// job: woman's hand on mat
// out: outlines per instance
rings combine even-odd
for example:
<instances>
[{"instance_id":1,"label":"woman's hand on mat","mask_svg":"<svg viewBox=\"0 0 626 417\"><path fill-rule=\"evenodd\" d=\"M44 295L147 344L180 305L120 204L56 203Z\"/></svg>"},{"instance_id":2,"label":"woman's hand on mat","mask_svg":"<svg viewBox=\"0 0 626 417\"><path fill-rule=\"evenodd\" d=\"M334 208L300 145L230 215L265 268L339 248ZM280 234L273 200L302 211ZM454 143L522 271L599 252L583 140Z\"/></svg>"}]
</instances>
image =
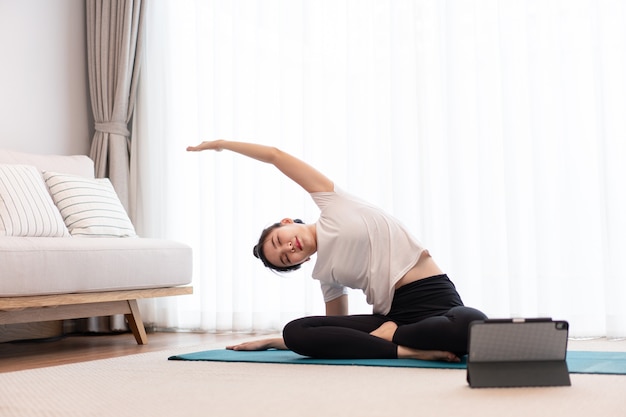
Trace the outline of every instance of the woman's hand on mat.
<instances>
[{"instance_id":1,"label":"woman's hand on mat","mask_svg":"<svg viewBox=\"0 0 626 417\"><path fill-rule=\"evenodd\" d=\"M227 346L226 349L238 351L256 351L272 349L284 350L288 350L282 338L273 338L271 339L265 339L247 342L242 343L237 345Z\"/></svg>"}]
</instances>

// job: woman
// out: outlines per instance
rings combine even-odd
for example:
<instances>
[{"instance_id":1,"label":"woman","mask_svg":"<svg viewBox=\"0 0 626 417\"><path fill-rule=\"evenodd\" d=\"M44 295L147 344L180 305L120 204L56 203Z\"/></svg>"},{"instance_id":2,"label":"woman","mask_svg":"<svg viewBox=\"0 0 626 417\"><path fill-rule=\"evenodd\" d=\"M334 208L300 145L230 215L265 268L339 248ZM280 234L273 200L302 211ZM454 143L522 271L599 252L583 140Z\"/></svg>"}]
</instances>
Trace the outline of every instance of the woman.
<instances>
[{"instance_id":1,"label":"woman","mask_svg":"<svg viewBox=\"0 0 626 417\"><path fill-rule=\"evenodd\" d=\"M335 186L331 180L306 163L276 148L250 143L216 140L188 147L187 151L228 150L273 165L309 193L322 212L315 224L304 224L297 220L286 218L264 230L253 253L265 266L278 271L296 270L317 252L317 259L312 275L320 281L326 307L326 316L300 318L289 323L283 329L283 338L260 340L227 347L234 350L289 349L306 356L321 358L409 358L457 362L467 351L467 334L470 321L487 318L481 311L464 306L453 284L437 265L429 253L396 219L374 206L356 198ZM348 315L347 287L362 289L373 308L372 315Z\"/></svg>"}]
</instances>

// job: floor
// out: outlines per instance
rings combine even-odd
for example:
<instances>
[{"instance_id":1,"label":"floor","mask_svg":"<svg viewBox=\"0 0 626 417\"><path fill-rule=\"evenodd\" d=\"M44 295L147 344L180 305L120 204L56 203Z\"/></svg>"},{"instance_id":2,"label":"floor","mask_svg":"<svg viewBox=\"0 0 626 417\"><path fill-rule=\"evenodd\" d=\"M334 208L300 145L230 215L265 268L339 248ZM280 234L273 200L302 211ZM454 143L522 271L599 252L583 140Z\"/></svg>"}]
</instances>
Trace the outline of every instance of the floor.
<instances>
[{"instance_id":1,"label":"floor","mask_svg":"<svg viewBox=\"0 0 626 417\"><path fill-rule=\"evenodd\" d=\"M148 345L138 345L130 333L111 335L78 335L46 340L0 343L0 373L53 366L86 361L110 358L173 348L180 346L189 346L207 343L224 343L224 346L240 340L251 338L253 335L239 334L180 333L159 332L148 334Z\"/></svg>"},{"instance_id":2,"label":"floor","mask_svg":"<svg viewBox=\"0 0 626 417\"><path fill-rule=\"evenodd\" d=\"M260 335L227 333L223 334L183 332L179 333L167 332L148 333L148 345L137 345L133 336L129 333L113 335L77 335L48 340L0 343L0 373L39 368L116 357L162 350L184 346L189 346L218 343L226 346L237 342L259 337ZM568 349L579 350L626 351L626 340L591 339L593 340L569 340Z\"/></svg>"},{"instance_id":3,"label":"floor","mask_svg":"<svg viewBox=\"0 0 626 417\"><path fill-rule=\"evenodd\" d=\"M624 416L624 398L626 379L621 375L572 375L572 387L471 390L466 381L466 374L461 370L450 370L382 367L272 366L265 364L206 364L170 362L158 350L190 352L179 348L202 345L225 346L236 341L257 338L265 335L235 334L152 333L148 335L149 345L137 346L132 335L67 337L51 341L0 344L0 416L106 416L203 417L207 415L273 417L336 415L370 417L401 415L508 417L551 416L583 417L596 416ZM596 340L572 341L569 346L575 350L626 350L626 341ZM85 361L116 358L113 362ZM22 372L6 372L19 369L27 370Z\"/></svg>"}]
</instances>

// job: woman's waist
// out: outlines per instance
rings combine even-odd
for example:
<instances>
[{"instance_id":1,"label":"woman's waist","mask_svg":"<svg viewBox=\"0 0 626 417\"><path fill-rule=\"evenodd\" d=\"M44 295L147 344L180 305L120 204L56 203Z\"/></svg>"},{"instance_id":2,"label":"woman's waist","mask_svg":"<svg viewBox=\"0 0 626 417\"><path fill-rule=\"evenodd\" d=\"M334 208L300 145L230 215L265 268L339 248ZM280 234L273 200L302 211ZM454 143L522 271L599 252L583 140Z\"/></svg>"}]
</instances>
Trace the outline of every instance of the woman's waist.
<instances>
[{"instance_id":1,"label":"woman's waist","mask_svg":"<svg viewBox=\"0 0 626 417\"><path fill-rule=\"evenodd\" d=\"M427 250L424 250L416 264L396 283L394 287L396 290L408 284L427 278L443 274L443 272L435 262Z\"/></svg>"}]
</instances>

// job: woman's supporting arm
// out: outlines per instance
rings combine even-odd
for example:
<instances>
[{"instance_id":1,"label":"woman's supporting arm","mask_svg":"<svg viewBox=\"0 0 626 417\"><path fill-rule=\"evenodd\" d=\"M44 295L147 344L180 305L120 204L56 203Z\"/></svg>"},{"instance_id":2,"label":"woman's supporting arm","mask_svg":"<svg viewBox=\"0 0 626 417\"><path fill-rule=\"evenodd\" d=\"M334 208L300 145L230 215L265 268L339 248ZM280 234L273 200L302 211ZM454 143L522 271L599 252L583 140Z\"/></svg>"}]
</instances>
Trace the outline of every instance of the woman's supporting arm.
<instances>
[{"instance_id":1,"label":"woman's supporting arm","mask_svg":"<svg viewBox=\"0 0 626 417\"><path fill-rule=\"evenodd\" d=\"M188 146L187 151L196 151L211 150L220 151L225 149L263 162L272 164L288 177L299 185L305 190L310 193L316 192L333 191L334 187L333 182L317 170L303 161L279 149L274 147L250 143L222 140L206 141L196 146Z\"/></svg>"},{"instance_id":2,"label":"woman's supporting arm","mask_svg":"<svg viewBox=\"0 0 626 417\"><path fill-rule=\"evenodd\" d=\"M265 339L252 341L225 347L230 350L247 351L255 351L273 349L284 350L288 350L288 349L284 342L283 338L272 338L270 339ZM348 295L343 295L326 303L326 316L343 316L348 315Z\"/></svg>"},{"instance_id":3,"label":"woman's supporting arm","mask_svg":"<svg viewBox=\"0 0 626 417\"><path fill-rule=\"evenodd\" d=\"M341 316L348 315L349 306L348 301L348 295L344 294L330 301L326 302L326 316Z\"/></svg>"},{"instance_id":4,"label":"woman's supporting arm","mask_svg":"<svg viewBox=\"0 0 626 417\"><path fill-rule=\"evenodd\" d=\"M255 351L272 349L283 350L288 350L282 338L273 338L269 339L265 339L247 342L236 345L231 346L227 346L226 349L232 350L243 351Z\"/></svg>"}]
</instances>

